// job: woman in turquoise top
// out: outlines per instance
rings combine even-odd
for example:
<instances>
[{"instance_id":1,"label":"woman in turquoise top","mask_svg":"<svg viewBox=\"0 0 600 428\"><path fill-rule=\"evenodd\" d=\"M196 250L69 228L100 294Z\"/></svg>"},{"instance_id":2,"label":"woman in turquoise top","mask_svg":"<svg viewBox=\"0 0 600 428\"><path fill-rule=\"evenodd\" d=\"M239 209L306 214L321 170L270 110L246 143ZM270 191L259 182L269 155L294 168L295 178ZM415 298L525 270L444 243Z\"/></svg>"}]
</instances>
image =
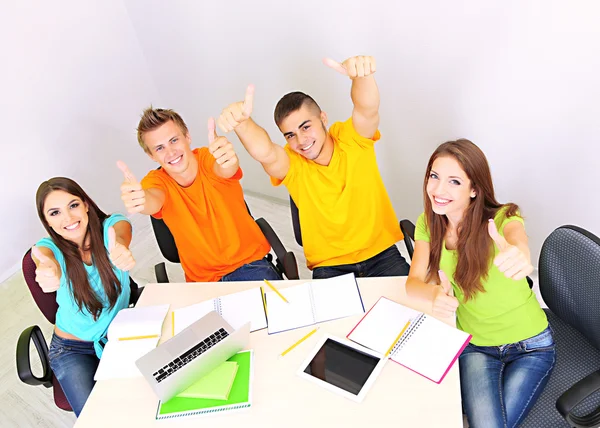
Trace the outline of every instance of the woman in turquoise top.
<instances>
[{"instance_id":1,"label":"woman in turquoise top","mask_svg":"<svg viewBox=\"0 0 600 428\"><path fill-rule=\"evenodd\" d=\"M498 428L519 426L545 387L555 360L554 340L545 315L525 278L533 271L524 223L515 204L501 204L496 200L488 163L482 151L470 141L462 139L445 143L438 147L429 160L424 181L424 198L425 212L418 218L415 234L415 249L406 286L408 293L431 302L433 314L443 317L456 316L457 327L471 334L472 339L459 358L463 406L471 428Z\"/></svg>"},{"instance_id":2,"label":"woman in turquoise top","mask_svg":"<svg viewBox=\"0 0 600 428\"><path fill-rule=\"evenodd\" d=\"M36 195L36 204L39 217L49 236L40 240L32 249L32 255L36 265L36 280L44 292L56 292L58 307L54 332L49 351L50 364L75 414L79 415L94 385L93 377L98 366L108 326L119 310L128 306L130 295L129 272L136 263L128 247L131 240L131 226L128 220L120 214L106 215L89 197L78 184L67 178L57 177L41 183Z\"/></svg>"}]
</instances>

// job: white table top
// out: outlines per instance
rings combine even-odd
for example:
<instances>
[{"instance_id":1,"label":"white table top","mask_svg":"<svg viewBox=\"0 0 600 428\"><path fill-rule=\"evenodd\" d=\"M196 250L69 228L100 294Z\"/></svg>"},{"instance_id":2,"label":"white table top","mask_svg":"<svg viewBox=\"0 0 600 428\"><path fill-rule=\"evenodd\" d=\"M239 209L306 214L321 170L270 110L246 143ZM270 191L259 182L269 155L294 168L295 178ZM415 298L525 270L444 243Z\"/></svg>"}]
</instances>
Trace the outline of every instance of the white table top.
<instances>
[{"instance_id":1,"label":"white table top","mask_svg":"<svg viewBox=\"0 0 600 428\"><path fill-rule=\"evenodd\" d=\"M361 404L356 403L299 377L296 373L303 361L323 334L328 333L344 338L362 316L355 316L320 324L317 332L284 357L277 356L315 327L307 327L269 336L266 329L251 333L249 347L255 351L252 407L244 412L155 421L158 399L143 378L107 380L97 382L75 426L79 428L88 427L135 427L158 426L196 427L205 423L213 427L337 427L379 427L389 424L393 426L463 428L458 365L454 365L442 383L438 385L393 362L388 362ZM223 295L263 285L263 282L228 282L224 283L191 283L147 284L137 306L171 303L171 310ZM359 288L367 311L381 295L418 310L428 312L428 306L408 298L405 292L405 277L358 278ZM169 312L164 322L161 341L171 338L171 316ZM308 280L272 282L277 287L282 289ZM451 325L455 320L444 320Z\"/></svg>"}]
</instances>

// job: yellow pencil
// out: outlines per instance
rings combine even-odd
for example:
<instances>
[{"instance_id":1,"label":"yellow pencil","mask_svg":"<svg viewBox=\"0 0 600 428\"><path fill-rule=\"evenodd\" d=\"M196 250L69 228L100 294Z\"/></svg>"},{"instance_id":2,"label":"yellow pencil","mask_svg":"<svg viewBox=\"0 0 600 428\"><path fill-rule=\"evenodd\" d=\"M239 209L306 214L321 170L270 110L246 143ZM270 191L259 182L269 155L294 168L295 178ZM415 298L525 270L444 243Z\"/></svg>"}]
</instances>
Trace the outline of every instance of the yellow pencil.
<instances>
[{"instance_id":1,"label":"yellow pencil","mask_svg":"<svg viewBox=\"0 0 600 428\"><path fill-rule=\"evenodd\" d=\"M139 336L129 337L119 338L120 341L131 340L144 339L153 338L157 338L160 336L158 335L147 335L145 336Z\"/></svg>"},{"instance_id":2,"label":"yellow pencil","mask_svg":"<svg viewBox=\"0 0 600 428\"><path fill-rule=\"evenodd\" d=\"M315 333L318 329L319 328L315 328L287 349L280 354L280 356L284 356L292 350L297 346L308 338Z\"/></svg>"},{"instance_id":3,"label":"yellow pencil","mask_svg":"<svg viewBox=\"0 0 600 428\"><path fill-rule=\"evenodd\" d=\"M263 302L263 306L265 311L265 315L269 316L268 315L268 313L267 309L265 296L264 291L262 286L260 287L261 297Z\"/></svg>"},{"instance_id":4,"label":"yellow pencil","mask_svg":"<svg viewBox=\"0 0 600 428\"><path fill-rule=\"evenodd\" d=\"M264 279L264 282L282 299L287 303L289 304L289 301L273 286L268 280Z\"/></svg>"},{"instance_id":5,"label":"yellow pencil","mask_svg":"<svg viewBox=\"0 0 600 428\"><path fill-rule=\"evenodd\" d=\"M408 327L410 323L410 321L408 321L389 348L384 357L384 358L388 356L397 342L404 333Z\"/></svg>"},{"instance_id":6,"label":"yellow pencil","mask_svg":"<svg viewBox=\"0 0 600 428\"><path fill-rule=\"evenodd\" d=\"M175 322L174 315L174 311L172 311L172 336L176 335L175 334L174 323Z\"/></svg>"}]
</instances>

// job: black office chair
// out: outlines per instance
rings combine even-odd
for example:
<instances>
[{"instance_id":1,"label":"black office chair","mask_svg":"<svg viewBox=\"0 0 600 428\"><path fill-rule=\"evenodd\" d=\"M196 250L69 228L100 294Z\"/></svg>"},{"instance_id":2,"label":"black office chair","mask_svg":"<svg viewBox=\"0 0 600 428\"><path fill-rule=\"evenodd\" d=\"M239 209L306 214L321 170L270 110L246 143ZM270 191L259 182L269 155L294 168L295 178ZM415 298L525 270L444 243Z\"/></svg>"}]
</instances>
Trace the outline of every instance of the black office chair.
<instances>
[{"instance_id":1,"label":"black office chair","mask_svg":"<svg viewBox=\"0 0 600 428\"><path fill-rule=\"evenodd\" d=\"M600 238L577 226L561 226L551 233L545 240L541 251L539 263L539 280L542 297L549 308L545 310L554 335L556 346L556 363L545 389L535 405L520 427L527 428L552 427L576 427L580 428L600 427Z\"/></svg>"},{"instance_id":2,"label":"black office chair","mask_svg":"<svg viewBox=\"0 0 600 428\"><path fill-rule=\"evenodd\" d=\"M55 404L61 409L68 411L72 410L59 383L53 373L50 367L47 342L39 326L35 325L24 330L19 337L16 349L16 364L18 377L24 383L35 386L42 385L48 388L52 387ZM22 271L27 285L36 304L45 317L51 324L55 324L58 307L56 300L56 292L45 293L35 280L36 265L31 256L31 250L27 250L22 260ZM35 376L32 371L30 357L30 347L32 341L35 346L42 366L42 377ZM140 288L134 280L130 278L131 295L130 300L130 306L135 306L144 287Z\"/></svg>"},{"instance_id":3,"label":"black office chair","mask_svg":"<svg viewBox=\"0 0 600 428\"><path fill-rule=\"evenodd\" d=\"M412 259L414 251L414 243L415 225L409 220L405 219L400 221L400 227L402 232L404 236L404 242L410 257ZM533 280L527 276L526 278L530 289L533 288Z\"/></svg>"},{"instance_id":4,"label":"black office chair","mask_svg":"<svg viewBox=\"0 0 600 428\"><path fill-rule=\"evenodd\" d=\"M270 253L266 256L269 261L272 262L280 274L291 280L299 278L297 263L293 252L286 250L275 232L269 224L263 217L255 220L264 235L275 253L275 262L273 263L273 257ZM180 259L174 238L165 222L161 219L157 219L151 216L151 222L159 248L163 256L169 261L173 263L180 263ZM165 262L155 265L155 273L158 283L169 283ZM252 216L248 206L246 203L247 212Z\"/></svg>"},{"instance_id":5,"label":"black office chair","mask_svg":"<svg viewBox=\"0 0 600 428\"><path fill-rule=\"evenodd\" d=\"M300 226L299 215L299 211L297 206L293 200L291 196L289 198L292 223L294 234L295 239L298 245L302 246L302 236Z\"/></svg>"}]
</instances>

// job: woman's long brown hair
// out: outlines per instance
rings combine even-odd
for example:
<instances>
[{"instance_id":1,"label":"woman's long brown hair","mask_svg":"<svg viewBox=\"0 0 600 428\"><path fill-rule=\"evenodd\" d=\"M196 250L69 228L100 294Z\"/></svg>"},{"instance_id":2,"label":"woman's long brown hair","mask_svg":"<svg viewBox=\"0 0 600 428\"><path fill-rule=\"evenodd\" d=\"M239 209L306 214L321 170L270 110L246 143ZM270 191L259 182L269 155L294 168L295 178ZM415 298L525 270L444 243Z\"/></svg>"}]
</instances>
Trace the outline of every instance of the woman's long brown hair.
<instances>
[{"instance_id":1,"label":"woman's long brown hair","mask_svg":"<svg viewBox=\"0 0 600 428\"><path fill-rule=\"evenodd\" d=\"M448 218L444 215L438 215L433 212L431 202L427 193L427 186L433 163L438 157L450 157L456 160L469 178L476 195L471 201L465 212L457 230L458 239L457 250L458 261L454 276L454 281L462 290L466 300L473 298L476 293L485 291L481 282L487 281L488 273L494 256L494 245L488 231L488 220L494 218L500 208L506 207L505 217L515 216L519 207L514 203L501 204L496 200L489 166L486 158L482 151L473 143L465 138L454 141L449 141L439 146L432 155L427 166L423 188L426 221L430 234L430 251L428 271L426 281L440 281L438 273L444 239L448 225Z\"/></svg>"},{"instance_id":2,"label":"woman's long brown hair","mask_svg":"<svg viewBox=\"0 0 600 428\"><path fill-rule=\"evenodd\" d=\"M80 251L91 251L92 262L98 270L109 304L109 309L113 308L122 290L122 286L114 272L104 243L103 230L103 222L108 217L76 182L68 178L62 177L56 177L42 183L39 187L36 194L36 204L39 218L47 232L64 256L66 265L66 279L71 288L75 300L80 310L84 307L97 319L103 309L103 305L99 298L90 285L88 277ZM88 224L83 243L84 247L80 249L77 244L64 238L53 230L49 225L44 214L44 206L47 196L54 191L62 191L79 198L88 206Z\"/></svg>"}]
</instances>

